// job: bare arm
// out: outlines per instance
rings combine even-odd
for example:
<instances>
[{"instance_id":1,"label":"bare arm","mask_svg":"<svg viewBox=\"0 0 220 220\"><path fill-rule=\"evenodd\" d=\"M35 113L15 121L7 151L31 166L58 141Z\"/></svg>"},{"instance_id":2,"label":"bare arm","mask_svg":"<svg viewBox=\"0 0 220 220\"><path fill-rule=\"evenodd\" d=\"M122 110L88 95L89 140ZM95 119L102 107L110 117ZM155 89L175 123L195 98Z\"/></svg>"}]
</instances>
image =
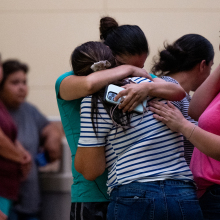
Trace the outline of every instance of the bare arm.
<instances>
[{"instance_id":1,"label":"bare arm","mask_svg":"<svg viewBox=\"0 0 220 220\"><path fill-rule=\"evenodd\" d=\"M60 131L57 126L53 123L51 122L44 128L41 134L42 137L44 141L44 144L43 144L45 151L46 149L48 153L51 161L56 161L54 160L60 159L61 155L61 145L62 135Z\"/></svg>"},{"instance_id":2,"label":"bare arm","mask_svg":"<svg viewBox=\"0 0 220 220\"><path fill-rule=\"evenodd\" d=\"M203 83L195 92L190 103L189 109L188 112L191 117L196 120L197 120L204 111L215 97L220 91L220 64L214 71Z\"/></svg>"},{"instance_id":3,"label":"bare arm","mask_svg":"<svg viewBox=\"0 0 220 220\"><path fill-rule=\"evenodd\" d=\"M104 173L106 164L105 157L105 148L103 147L78 147L77 150L75 157L74 166L75 164L75 169L84 176L85 179L90 180L94 180L99 176Z\"/></svg>"},{"instance_id":4,"label":"bare arm","mask_svg":"<svg viewBox=\"0 0 220 220\"><path fill-rule=\"evenodd\" d=\"M185 137L189 138L190 142L197 148L202 152L208 156L216 160L220 161L220 136L213 134L202 129L198 127L191 123L183 117L182 113L174 106L170 103L167 105L158 102L154 102L149 104L151 105L150 110L156 113L154 117L159 120L166 124L171 130L182 133Z\"/></svg>"},{"instance_id":5,"label":"bare arm","mask_svg":"<svg viewBox=\"0 0 220 220\"><path fill-rule=\"evenodd\" d=\"M23 147L19 141L16 141L16 145L19 150L23 153L23 160L21 164L21 170L22 176L22 180L25 180L27 177L31 169L32 163L32 158L29 152Z\"/></svg>"},{"instance_id":6,"label":"bare arm","mask_svg":"<svg viewBox=\"0 0 220 220\"><path fill-rule=\"evenodd\" d=\"M23 153L5 134L0 128L0 155L5 158L11 160L15 162L22 163L24 154Z\"/></svg>"},{"instance_id":7,"label":"bare arm","mask_svg":"<svg viewBox=\"0 0 220 220\"><path fill-rule=\"evenodd\" d=\"M30 172L32 159L30 154L26 151L20 143L16 139L16 142L14 143L6 136L4 132L0 129L0 155L5 158L15 162L19 163L21 167L22 178L23 180L26 179L27 176L29 172Z\"/></svg>"},{"instance_id":8,"label":"bare arm","mask_svg":"<svg viewBox=\"0 0 220 220\"><path fill-rule=\"evenodd\" d=\"M179 101L183 99L186 95L185 91L184 90L180 85L170 82L165 82L164 80L160 82L155 79L155 84L149 93L149 96L162 98L167 100L174 101ZM161 80L163 79L158 79Z\"/></svg>"},{"instance_id":9,"label":"bare arm","mask_svg":"<svg viewBox=\"0 0 220 220\"><path fill-rule=\"evenodd\" d=\"M78 76L72 75L67 77L61 82L60 87L59 93L62 99L67 100L72 100L87 96L96 92L103 88L105 86L115 81L117 81L125 78L129 76L138 76L142 77L151 78L149 74L143 69L136 67L128 65L123 65L112 69L102 70L103 71L98 71L87 76Z\"/></svg>"},{"instance_id":10,"label":"bare arm","mask_svg":"<svg viewBox=\"0 0 220 220\"><path fill-rule=\"evenodd\" d=\"M181 100L186 96L185 92L183 88L177 84L169 82L164 81L163 79L155 78L153 79L154 83L149 82L145 82L138 84L129 84L122 87L126 89L124 90L119 93L115 98L116 102L121 96L126 96L126 97L123 102L119 107L119 108L123 109L124 112L128 111L132 111L138 104L143 102L147 97L148 96L157 97L165 99L172 101L177 101Z\"/></svg>"}]
</instances>

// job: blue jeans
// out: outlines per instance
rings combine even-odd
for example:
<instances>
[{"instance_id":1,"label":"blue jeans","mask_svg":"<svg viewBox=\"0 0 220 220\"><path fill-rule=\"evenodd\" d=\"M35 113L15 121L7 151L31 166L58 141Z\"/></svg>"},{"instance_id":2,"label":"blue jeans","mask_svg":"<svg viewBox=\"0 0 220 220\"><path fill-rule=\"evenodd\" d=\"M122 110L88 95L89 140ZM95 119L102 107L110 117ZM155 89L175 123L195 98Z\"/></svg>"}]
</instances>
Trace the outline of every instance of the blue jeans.
<instances>
[{"instance_id":1,"label":"blue jeans","mask_svg":"<svg viewBox=\"0 0 220 220\"><path fill-rule=\"evenodd\" d=\"M111 193L110 197L111 201L108 207L107 218L109 220L167 220L202 220L203 218L202 212L197 198L194 184L187 182L171 180L167 180L163 181L158 181L146 183L137 183L137 182L115 187Z\"/></svg>"},{"instance_id":2,"label":"blue jeans","mask_svg":"<svg viewBox=\"0 0 220 220\"><path fill-rule=\"evenodd\" d=\"M220 185L214 185L210 187L206 190L206 191L204 195L199 199L200 205L203 212L204 218L206 220L220 220Z\"/></svg>"}]
</instances>

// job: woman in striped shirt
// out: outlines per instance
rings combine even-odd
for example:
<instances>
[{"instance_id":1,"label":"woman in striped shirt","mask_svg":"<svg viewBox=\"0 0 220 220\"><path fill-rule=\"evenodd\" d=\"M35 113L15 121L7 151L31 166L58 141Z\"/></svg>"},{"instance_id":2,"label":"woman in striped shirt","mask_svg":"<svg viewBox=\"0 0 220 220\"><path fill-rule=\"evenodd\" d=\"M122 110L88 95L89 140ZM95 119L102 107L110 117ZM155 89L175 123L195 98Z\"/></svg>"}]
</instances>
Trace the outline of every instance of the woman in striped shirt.
<instances>
[{"instance_id":1,"label":"woman in striped shirt","mask_svg":"<svg viewBox=\"0 0 220 220\"><path fill-rule=\"evenodd\" d=\"M190 91L195 91L204 81L208 77L210 73L213 62L214 54L214 50L212 45L207 39L200 35L196 34L188 34L183 36L178 39L172 44L167 44L163 50L159 52L158 57L155 57L154 64L152 68L152 72L166 81L174 83L179 85L185 90L186 96L182 100L178 101L174 101L173 103L182 113L185 118L190 122L197 125L197 121L190 117L188 113L189 104L191 100ZM192 143L184 137L184 156L186 160L189 166L192 155L194 147ZM132 86L128 86L127 89L135 89L138 94L144 94L144 88ZM128 104L128 100L120 106L125 109L123 111L132 110L135 106L135 105L130 108L131 103ZM119 98L124 95L128 92L125 90L116 97ZM134 97L132 102L135 102Z\"/></svg>"},{"instance_id":2,"label":"woman in striped shirt","mask_svg":"<svg viewBox=\"0 0 220 220\"><path fill-rule=\"evenodd\" d=\"M75 159L75 167L78 172L82 173L85 178L89 180L94 180L103 173L106 167L108 168L108 178L107 185L111 200L108 209L107 217L109 220L116 219L138 219L202 219L202 213L197 200L192 174L185 160L182 135L171 131L167 126L153 118L153 114L150 110L141 115L135 112L125 113L116 108L112 114L111 110L112 106L104 101L104 90L100 91L83 99L81 105L81 132ZM107 68L111 68L116 65L115 59L110 49L101 43L97 42L88 42L76 48L73 53L71 59L74 73L77 75L88 75L94 70L101 70ZM137 84L151 81L147 79L134 77L129 80ZM148 101L155 99L148 97ZM159 99L162 103L167 101Z\"/></svg>"}]
</instances>

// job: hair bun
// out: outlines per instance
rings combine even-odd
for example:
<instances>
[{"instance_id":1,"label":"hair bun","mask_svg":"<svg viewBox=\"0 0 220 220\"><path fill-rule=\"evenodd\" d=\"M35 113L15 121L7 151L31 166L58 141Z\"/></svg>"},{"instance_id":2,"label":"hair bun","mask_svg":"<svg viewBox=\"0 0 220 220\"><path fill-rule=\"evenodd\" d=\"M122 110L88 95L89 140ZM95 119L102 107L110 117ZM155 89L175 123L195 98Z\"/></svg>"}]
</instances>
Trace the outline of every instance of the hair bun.
<instances>
[{"instance_id":1,"label":"hair bun","mask_svg":"<svg viewBox=\"0 0 220 220\"><path fill-rule=\"evenodd\" d=\"M176 44L174 43L175 44L166 46L166 50L176 59L183 59L187 57L188 55L188 53L182 48Z\"/></svg>"},{"instance_id":2,"label":"hair bun","mask_svg":"<svg viewBox=\"0 0 220 220\"><path fill-rule=\"evenodd\" d=\"M105 17L101 18L100 22L100 26L99 31L100 29L100 38L101 40L105 40L108 34L119 26L115 19L114 19L111 17Z\"/></svg>"},{"instance_id":3,"label":"hair bun","mask_svg":"<svg viewBox=\"0 0 220 220\"><path fill-rule=\"evenodd\" d=\"M162 50L160 53L160 59L165 65L165 62L167 66L170 66L165 70L170 70L168 69L172 67L171 66L175 69L179 67L177 66L182 66L182 65L185 61L188 56L187 52L186 52L181 48L177 45L173 44L174 45L167 45L165 46L165 50Z\"/></svg>"}]
</instances>

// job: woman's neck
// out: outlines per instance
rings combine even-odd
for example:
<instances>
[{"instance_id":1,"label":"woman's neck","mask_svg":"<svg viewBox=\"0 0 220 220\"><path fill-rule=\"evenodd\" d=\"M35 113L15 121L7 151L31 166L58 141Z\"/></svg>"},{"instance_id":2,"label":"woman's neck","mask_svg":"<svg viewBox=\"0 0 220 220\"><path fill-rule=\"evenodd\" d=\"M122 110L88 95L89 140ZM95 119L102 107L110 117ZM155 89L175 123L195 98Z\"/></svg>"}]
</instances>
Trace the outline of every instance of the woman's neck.
<instances>
[{"instance_id":1,"label":"woman's neck","mask_svg":"<svg viewBox=\"0 0 220 220\"><path fill-rule=\"evenodd\" d=\"M169 76L176 80L181 86L185 91L188 95L189 93L193 88L194 80L193 74L192 74L188 72L177 72L179 73L170 74L166 75Z\"/></svg>"}]
</instances>

